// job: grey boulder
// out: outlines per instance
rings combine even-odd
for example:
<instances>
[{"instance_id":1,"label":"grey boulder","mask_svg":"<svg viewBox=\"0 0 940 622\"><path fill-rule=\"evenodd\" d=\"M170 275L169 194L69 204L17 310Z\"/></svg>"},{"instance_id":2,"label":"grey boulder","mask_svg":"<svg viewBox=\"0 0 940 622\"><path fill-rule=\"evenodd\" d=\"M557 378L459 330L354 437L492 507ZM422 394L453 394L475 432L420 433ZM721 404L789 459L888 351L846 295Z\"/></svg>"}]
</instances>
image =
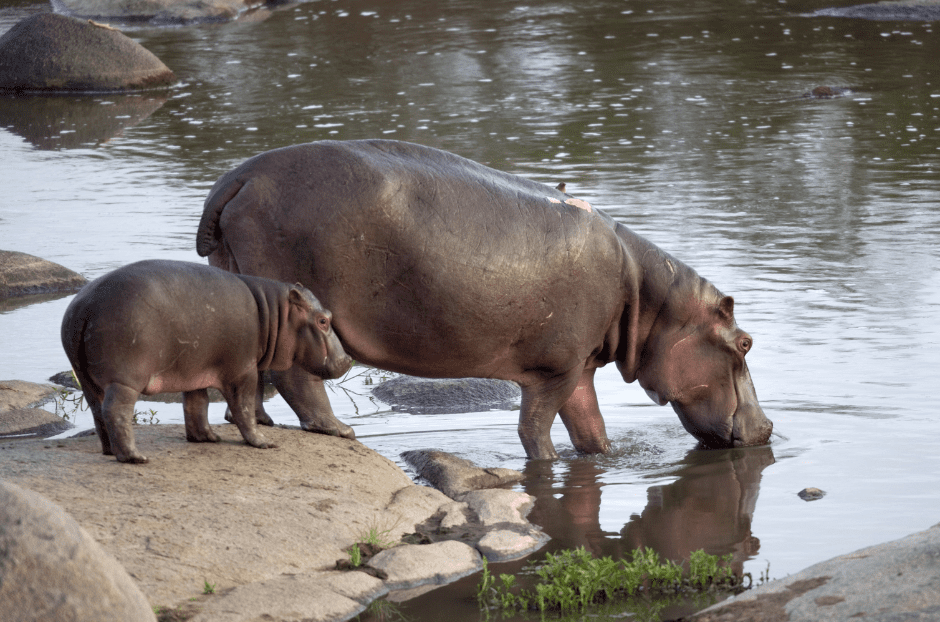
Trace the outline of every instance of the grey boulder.
<instances>
[{"instance_id":1,"label":"grey boulder","mask_svg":"<svg viewBox=\"0 0 940 622\"><path fill-rule=\"evenodd\" d=\"M154 622L156 618L147 600L121 565L92 539L90 535L59 507L38 494L0 480L0 611L5 622Z\"/></svg>"},{"instance_id":2,"label":"grey boulder","mask_svg":"<svg viewBox=\"0 0 940 622\"><path fill-rule=\"evenodd\" d=\"M88 282L83 276L58 264L21 252L0 250L0 300L11 297L58 292L76 292Z\"/></svg>"},{"instance_id":3,"label":"grey boulder","mask_svg":"<svg viewBox=\"0 0 940 622\"><path fill-rule=\"evenodd\" d=\"M177 82L175 74L152 53L119 31L111 27L53 13L41 13L25 18L16 24L0 38L0 91L15 92L75 92L126 91L169 86Z\"/></svg>"},{"instance_id":4,"label":"grey boulder","mask_svg":"<svg viewBox=\"0 0 940 622\"><path fill-rule=\"evenodd\" d=\"M894 541L866 548L819 563L783 579L772 581L704 610L691 618L696 622L719 622L745 620L788 620L792 622L841 621L893 622L940 619L940 524L931 528Z\"/></svg>"}]
</instances>

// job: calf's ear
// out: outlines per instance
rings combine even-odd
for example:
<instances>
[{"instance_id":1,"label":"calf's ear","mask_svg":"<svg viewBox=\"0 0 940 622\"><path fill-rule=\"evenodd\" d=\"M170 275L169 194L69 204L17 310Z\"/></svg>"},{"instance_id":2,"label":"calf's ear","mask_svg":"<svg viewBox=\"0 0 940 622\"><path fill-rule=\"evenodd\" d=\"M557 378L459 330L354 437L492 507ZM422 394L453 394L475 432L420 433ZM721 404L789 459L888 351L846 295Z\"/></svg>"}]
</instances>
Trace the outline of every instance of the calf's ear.
<instances>
[{"instance_id":1,"label":"calf's ear","mask_svg":"<svg viewBox=\"0 0 940 622\"><path fill-rule=\"evenodd\" d=\"M302 292L302 286L299 285L291 288L288 295L288 301L290 304L297 305L306 310L313 310L309 302Z\"/></svg>"},{"instance_id":2,"label":"calf's ear","mask_svg":"<svg viewBox=\"0 0 940 622\"><path fill-rule=\"evenodd\" d=\"M726 320L732 320L733 318L734 299L730 296L724 296L720 301L718 307L719 315Z\"/></svg>"}]
</instances>

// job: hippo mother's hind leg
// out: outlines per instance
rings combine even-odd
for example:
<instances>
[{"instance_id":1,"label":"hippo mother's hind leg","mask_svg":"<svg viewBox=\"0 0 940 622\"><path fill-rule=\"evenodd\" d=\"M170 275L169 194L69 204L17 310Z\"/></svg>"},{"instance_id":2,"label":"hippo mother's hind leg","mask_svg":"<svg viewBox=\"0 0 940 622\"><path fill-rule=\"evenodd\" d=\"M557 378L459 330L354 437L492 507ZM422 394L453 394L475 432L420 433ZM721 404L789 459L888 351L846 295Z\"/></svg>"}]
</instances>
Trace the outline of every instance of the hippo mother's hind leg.
<instances>
[{"instance_id":1,"label":"hippo mother's hind leg","mask_svg":"<svg viewBox=\"0 0 940 622\"><path fill-rule=\"evenodd\" d=\"M272 381L281 395L297 415L303 430L351 439L355 439L355 434L352 428L336 419L334 415L322 381L323 380L297 367L279 372L270 371Z\"/></svg>"},{"instance_id":2,"label":"hippo mother's hind leg","mask_svg":"<svg viewBox=\"0 0 940 622\"><path fill-rule=\"evenodd\" d=\"M567 429L573 445L581 453L606 453L610 448L610 443L607 437L605 424L599 409L594 383L594 376L596 369L590 368L583 371L574 391L559 411L560 416Z\"/></svg>"}]
</instances>

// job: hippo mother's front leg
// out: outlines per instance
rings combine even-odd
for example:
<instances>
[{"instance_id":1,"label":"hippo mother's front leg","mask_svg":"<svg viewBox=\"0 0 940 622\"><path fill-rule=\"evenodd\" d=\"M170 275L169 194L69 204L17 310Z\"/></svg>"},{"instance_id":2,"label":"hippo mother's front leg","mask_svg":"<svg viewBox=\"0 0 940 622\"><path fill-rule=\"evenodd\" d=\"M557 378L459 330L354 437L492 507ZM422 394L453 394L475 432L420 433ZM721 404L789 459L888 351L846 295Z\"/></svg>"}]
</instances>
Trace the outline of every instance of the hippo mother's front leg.
<instances>
[{"instance_id":1,"label":"hippo mother's front leg","mask_svg":"<svg viewBox=\"0 0 940 622\"><path fill-rule=\"evenodd\" d=\"M594 382L595 368L588 368L583 371L576 387L571 395L559 411L559 415L566 427L575 449L583 453L607 453L610 448L610 443L607 437L605 424L599 409Z\"/></svg>"},{"instance_id":2,"label":"hippo mother's front leg","mask_svg":"<svg viewBox=\"0 0 940 622\"><path fill-rule=\"evenodd\" d=\"M551 440L550 430L556 415L566 402L579 381L581 370L577 369L560 376L522 386L522 397L518 433L528 458L533 459L557 459L558 455Z\"/></svg>"},{"instance_id":3,"label":"hippo mother's front leg","mask_svg":"<svg viewBox=\"0 0 940 622\"><path fill-rule=\"evenodd\" d=\"M271 380L279 392L298 417L303 430L351 439L355 439L355 433L352 428L335 418L323 384L323 380L297 367L293 367L285 371L271 371Z\"/></svg>"}]
</instances>

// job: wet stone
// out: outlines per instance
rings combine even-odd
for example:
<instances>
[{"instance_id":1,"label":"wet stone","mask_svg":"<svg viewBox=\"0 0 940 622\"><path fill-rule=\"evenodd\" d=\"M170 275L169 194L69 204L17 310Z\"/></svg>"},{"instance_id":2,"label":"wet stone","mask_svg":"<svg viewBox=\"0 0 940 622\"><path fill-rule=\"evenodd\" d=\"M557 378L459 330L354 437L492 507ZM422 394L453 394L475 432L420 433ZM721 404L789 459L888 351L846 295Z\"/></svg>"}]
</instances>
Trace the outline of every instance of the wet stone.
<instances>
[{"instance_id":1,"label":"wet stone","mask_svg":"<svg viewBox=\"0 0 940 622\"><path fill-rule=\"evenodd\" d=\"M393 410L417 414L454 414L496 409L508 410L518 403L521 396L521 389L513 382L495 379L471 378L445 379L431 379L406 376L400 376L379 384L372 389L373 396L391 406Z\"/></svg>"},{"instance_id":2,"label":"wet stone","mask_svg":"<svg viewBox=\"0 0 940 622\"><path fill-rule=\"evenodd\" d=\"M419 475L427 480L436 488L448 496L454 498L469 491L490 488L523 480L523 474L518 471L502 468L481 468L472 462L445 452L425 449L402 452L401 456L410 465L415 468Z\"/></svg>"},{"instance_id":3,"label":"wet stone","mask_svg":"<svg viewBox=\"0 0 940 622\"><path fill-rule=\"evenodd\" d=\"M823 498L826 494L826 492L814 487L810 487L804 489L797 493L799 497L805 501L812 501L817 500Z\"/></svg>"}]
</instances>

